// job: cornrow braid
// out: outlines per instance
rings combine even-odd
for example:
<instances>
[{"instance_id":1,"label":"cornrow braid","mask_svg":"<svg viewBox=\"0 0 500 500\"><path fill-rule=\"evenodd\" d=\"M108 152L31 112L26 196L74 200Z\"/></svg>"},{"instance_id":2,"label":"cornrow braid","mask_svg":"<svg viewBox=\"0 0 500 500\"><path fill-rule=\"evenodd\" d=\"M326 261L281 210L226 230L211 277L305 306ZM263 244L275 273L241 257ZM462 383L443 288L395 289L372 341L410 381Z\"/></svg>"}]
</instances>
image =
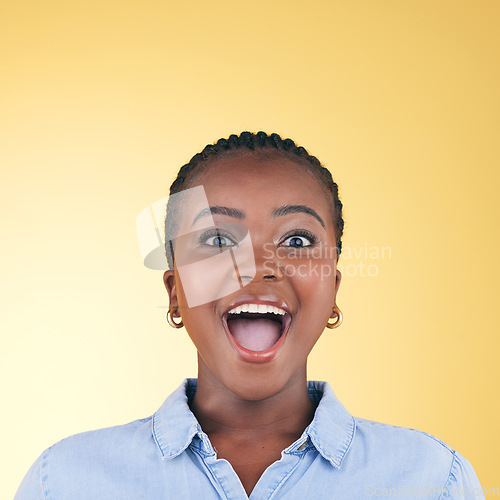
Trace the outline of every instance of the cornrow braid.
<instances>
[{"instance_id":1,"label":"cornrow braid","mask_svg":"<svg viewBox=\"0 0 500 500\"><path fill-rule=\"evenodd\" d=\"M204 168L209 166L210 162L228 156L234 152L257 151L281 154L305 167L315 175L332 195L333 203L332 212L336 236L337 257L341 253L344 224L342 213L343 205L339 198L338 185L334 182L330 171L324 167L316 157L309 154L303 146L297 146L293 140L288 138L283 139L276 133L268 134L262 131L255 133L245 131L238 135L233 134L226 138L221 138L216 143L207 145L201 152L194 155L188 163L181 167L176 178L170 187L170 196L188 188L190 182L194 180L195 175L202 172ZM165 223L165 249L167 259L170 269L173 269L173 256L171 250L170 240L174 238L178 228L175 219L176 209L170 201L176 197L171 196L167 204Z\"/></svg>"}]
</instances>

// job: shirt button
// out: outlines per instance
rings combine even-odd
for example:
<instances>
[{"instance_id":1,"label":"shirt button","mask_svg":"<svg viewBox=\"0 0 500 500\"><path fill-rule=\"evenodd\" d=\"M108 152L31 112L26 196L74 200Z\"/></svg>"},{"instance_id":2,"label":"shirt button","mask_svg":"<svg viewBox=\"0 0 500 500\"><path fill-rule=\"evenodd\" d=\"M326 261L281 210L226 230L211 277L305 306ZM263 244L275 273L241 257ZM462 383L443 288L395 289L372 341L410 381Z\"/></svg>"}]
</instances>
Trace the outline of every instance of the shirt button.
<instances>
[{"instance_id":1,"label":"shirt button","mask_svg":"<svg viewBox=\"0 0 500 500\"><path fill-rule=\"evenodd\" d=\"M308 443L307 439L298 449L298 451L302 451L308 444Z\"/></svg>"}]
</instances>

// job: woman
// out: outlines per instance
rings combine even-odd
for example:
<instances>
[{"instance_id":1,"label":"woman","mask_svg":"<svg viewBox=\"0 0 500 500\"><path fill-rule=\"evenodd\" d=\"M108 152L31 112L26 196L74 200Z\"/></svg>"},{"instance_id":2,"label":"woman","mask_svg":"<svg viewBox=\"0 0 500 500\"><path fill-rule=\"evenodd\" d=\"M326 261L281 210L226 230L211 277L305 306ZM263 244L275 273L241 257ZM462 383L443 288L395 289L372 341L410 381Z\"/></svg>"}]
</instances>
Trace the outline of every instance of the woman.
<instances>
[{"instance_id":1,"label":"woman","mask_svg":"<svg viewBox=\"0 0 500 500\"><path fill-rule=\"evenodd\" d=\"M343 229L342 204L330 173L306 150L273 134L243 132L208 146L181 169L171 188L165 227L166 252L170 267L163 275L170 302L167 318L171 326L186 329L198 351L198 379L186 379L153 416L122 426L88 432L65 439L44 452L29 471L18 491L16 499L180 499L217 498L356 499L368 496L419 495L437 499L450 494L481 498L478 480L470 463L447 445L425 433L352 417L337 399L327 382L307 382L306 366L308 354L326 327L338 327L343 320L336 299L341 279L337 266Z\"/></svg>"}]
</instances>

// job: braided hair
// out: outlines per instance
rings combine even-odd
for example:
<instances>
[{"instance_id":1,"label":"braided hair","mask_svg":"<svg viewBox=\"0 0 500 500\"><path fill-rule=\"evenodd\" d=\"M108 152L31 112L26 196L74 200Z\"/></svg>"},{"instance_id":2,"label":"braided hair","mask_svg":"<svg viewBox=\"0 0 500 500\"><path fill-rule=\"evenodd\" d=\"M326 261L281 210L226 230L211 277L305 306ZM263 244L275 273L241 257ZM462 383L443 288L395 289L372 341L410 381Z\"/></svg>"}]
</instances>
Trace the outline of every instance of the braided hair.
<instances>
[{"instance_id":1,"label":"braided hair","mask_svg":"<svg viewBox=\"0 0 500 500\"><path fill-rule=\"evenodd\" d=\"M255 133L246 131L238 135L233 134L226 138L219 139L216 143L207 145L201 152L194 155L188 163L181 167L176 178L170 187L170 196L188 188L198 173L202 173L211 161L249 152L261 152L265 154L278 155L289 159L304 167L314 174L332 196L333 201L332 212L336 237L337 257L341 253L344 222L342 215L342 203L339 198L338 191L338 185L333 181L331 173L324 167L316 157L309 154L305 148L296 145L292 139L283 139L276 133L268 134L262 131ZM165 224L165 249L169 268L174 269L171 242L177 232L176 209L170 201L176 197L171 196L167 204Z\"/></svg>"}]
</instances>

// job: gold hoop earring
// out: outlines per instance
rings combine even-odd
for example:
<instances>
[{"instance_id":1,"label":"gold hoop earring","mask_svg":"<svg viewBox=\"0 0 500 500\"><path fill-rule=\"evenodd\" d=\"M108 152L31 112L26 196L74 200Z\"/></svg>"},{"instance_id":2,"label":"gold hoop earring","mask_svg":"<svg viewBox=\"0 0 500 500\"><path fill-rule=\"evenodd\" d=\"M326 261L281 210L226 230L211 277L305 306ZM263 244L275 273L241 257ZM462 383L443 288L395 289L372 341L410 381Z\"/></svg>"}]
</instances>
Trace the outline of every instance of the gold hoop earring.
<instances>
[{"instance_id":1,"label":"gold hoop earring","mask_svg":"<svg viewBox=\"0 0 500 500\"><path fill-rule=\"evenodd\" d=\"M343 316L341 310L336 306L335 305L331 311L336 313L337 317L336 321L332 323L328 322L327 323L326 327L331 329L336 328L340 326L343 320Z\"/></svg>"},{"instance_id":2,"label":"gold hoop earring","mask_svg":"<svg viewBox=\"0 0 500 500\"><path fill-rule=\"evenodd\" d=\"M177 329L182 328L184 325L182 321L182 319L180 322L176 323L173 318L172 313L173 315L173 312L177 311L177 307L174 306L169 309L166 316L167 321L170 326Z\"/></svg>"}]
</instances>

